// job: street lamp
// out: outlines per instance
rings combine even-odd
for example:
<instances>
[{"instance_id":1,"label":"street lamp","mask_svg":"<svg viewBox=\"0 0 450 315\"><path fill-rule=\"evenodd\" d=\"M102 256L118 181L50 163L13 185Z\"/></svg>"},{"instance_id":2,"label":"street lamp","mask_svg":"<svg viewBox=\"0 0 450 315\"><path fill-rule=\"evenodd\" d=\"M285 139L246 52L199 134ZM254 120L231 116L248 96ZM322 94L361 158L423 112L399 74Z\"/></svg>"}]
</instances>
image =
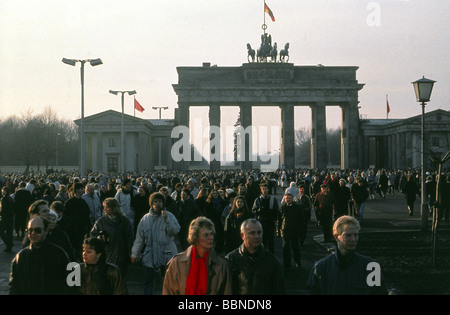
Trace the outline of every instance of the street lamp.
<instances>
[{"instance_id":1,"label":"street lamp","mask_svg":"<svg viewBox=\"0 0 450 315\"><path fill-rule=\"evenodd\" d=\"M121 93L121 105L122 109L121 124L121 172L124 173L125 171L125 164L124 162L125 158L124 147L125 149L124 130L124 94L127 93L130 95L133 95L137 93L135 90L129 91L115 91L111 90L108 92L114 95L119 95L117 94Z\"/></svg>"},{"instance_id":2,"label":"street lamp","mask_svg":"<svg viewBox=\"0 0 450 315\"><path fill-rule=\"evenodd\" d=\"M428 215L426 199L425 184L425 162L424 153L425 147L424 143L425 107L426 104L430 99L431 94L433 86L436 81L431 80L424 77L414 82L412 82L416 96L417 102L421 102L422 109L421 130L421 219L422 217L421 229L423 232L427 232L428 222Z\"/></svg>"},{"instance_id":3,"label":"street lamp","mask_svg":"<svg viewBox=\"0 0 450 315\"><path fill-rule=\"evenodd\" d=\"M62 62L69 65L74 66L76 65L76 62L80 62L81 66L81 71L80 69L81 77L81 119L80 136L81 140L80 159L80 178L84 178L85 168L85 145L84 122L84 63L89 62L93 66L101 65L102 61L100 58L83 60L72 59L62 58Z\"/></svg>"},{"instance_id":4,"label":"street lamp","mask_svg":"<svg viewBox=\"0 0 450 315\"><path fill-rule=\"evenodd\" d=\"M159 119L161 119L161 110L164 109L162 110L166 110L169 108L167 107L152 107L152 109L157 110L159 109Z\"/></svg>"}]
</instances>

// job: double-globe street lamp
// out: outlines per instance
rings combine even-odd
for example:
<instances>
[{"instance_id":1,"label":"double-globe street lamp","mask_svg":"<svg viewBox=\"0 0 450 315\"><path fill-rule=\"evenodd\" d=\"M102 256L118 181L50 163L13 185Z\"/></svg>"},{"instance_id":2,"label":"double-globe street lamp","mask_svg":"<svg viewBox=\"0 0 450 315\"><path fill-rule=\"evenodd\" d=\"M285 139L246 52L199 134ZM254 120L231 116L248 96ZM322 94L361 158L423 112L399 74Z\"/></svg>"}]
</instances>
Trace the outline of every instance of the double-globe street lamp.
<instances>
[{"instance_id":1,"label":"double-globe street lamp","mask_svg":"<svg viewBox=\"0 0 450 315\"><path fill-rule=\"evenodd\" d=\"M435 81L428 79L424 77L420 79L412 82L416 96L417 102L421 102L422 109L421 122L421 219L422 217L421 225L421 229L423 232L427 231L428 225L428 209L426 200L425 181L425 162L424 153L425 147L424 142L425 108L426 102L430 101L431 94Z\"/></svg>"},{"instance_id":2,"label":"double-globe street lamp","mask_svg":"<svg viewBox=\"0 0 450 315\"><path fill-rule=\"evenodd\" d=\"M161 119L161 110L166 110L169 108L167 107L152 107L153 110L159 110L159 119Z\"/></svg>"},{"instance_id":3,"label":"double-globe street lamp","mask_svg":"<svg viewBox=\"0 0 450 315\"><path fill-rule=\"evenodd\" d=\"M137 93L135 90L129 91L117 91L111 90L108 92L114 95L119 95L117 94L121 93L121 105L122 109L121 124L121 143L120 147L121 157L121 164L120 162L121 168L121 173L125 173L125 161L124 163L125 157L125 150L124 129L124 94L127 93L130 95L133 95Z\"/></svg>"},{"instance_id":4,"label":"double-globe street lamp","mask_svg":"<svg viewBox=\"0 0 450 315\"><path fill-rule=\"evenodd\" d=\"M72 59L63 58L62 61L64 63L73 66L75 66L78 61L81 65L81 71L80 69L81 77L81 119L80 136L81 140L80 159L80 178L83 178L85 174L85 145L84 122L84 63L89 62L91 66L95 66L103 64L102 60L100 58L94 59L88 59L84 60Z\"/></svg>"}]
</instances>

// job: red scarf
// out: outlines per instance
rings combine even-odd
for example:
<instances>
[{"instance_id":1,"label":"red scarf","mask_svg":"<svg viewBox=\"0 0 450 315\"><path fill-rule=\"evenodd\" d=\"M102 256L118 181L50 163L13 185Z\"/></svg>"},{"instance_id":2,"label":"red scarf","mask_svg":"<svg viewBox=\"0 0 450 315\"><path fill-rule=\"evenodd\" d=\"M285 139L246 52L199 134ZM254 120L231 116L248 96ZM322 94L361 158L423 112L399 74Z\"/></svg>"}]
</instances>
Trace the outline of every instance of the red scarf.
<instances>
[{"instance_id":1,"label":"red scarf","mask_svg":"<svg viewBox=\"0 0 450 315\"><path fill-rule=\"evenodd\" d=\"M193 245L191 256L191 263L189 272L186 283L186 295L205 295L207 288L207 258L210 252L208 252L202 257L197 258L197 248Z\"/></svg>"}]
</instances>

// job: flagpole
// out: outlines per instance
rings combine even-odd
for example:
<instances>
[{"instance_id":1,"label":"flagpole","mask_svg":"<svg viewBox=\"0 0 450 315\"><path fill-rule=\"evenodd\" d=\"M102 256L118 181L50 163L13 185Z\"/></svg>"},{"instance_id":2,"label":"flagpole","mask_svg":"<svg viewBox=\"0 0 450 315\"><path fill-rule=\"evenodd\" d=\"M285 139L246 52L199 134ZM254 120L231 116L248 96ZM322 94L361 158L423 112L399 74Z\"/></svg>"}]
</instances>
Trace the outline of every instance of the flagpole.
<instances>
[{"instance_id":1,"label":"flagpole","mask_svg":"<svg viewBox=\"0 0 450 315\"><path fill-rule=\"evenodd\" d=\"M263 14L263 18L264 24L263 22L264 26L266 23L265 22L265 18L266 14L265 11L265 7L266 5L265 0L264 1ZM265 34L265 30L264 28L264 32Z\"/></svg>"},{"instance_id":2,"label":"flagpole","mask_svg":"<svg viewBox=\"0 0 450 315\"><path fill-rule=\"evenodd\" d=\"M135 103L136 105L135 101L136 103L135 99L135 95L134 97L133 107L134 109L134 118L135 116L136 106Z\"/></svg>"}]
</instances>

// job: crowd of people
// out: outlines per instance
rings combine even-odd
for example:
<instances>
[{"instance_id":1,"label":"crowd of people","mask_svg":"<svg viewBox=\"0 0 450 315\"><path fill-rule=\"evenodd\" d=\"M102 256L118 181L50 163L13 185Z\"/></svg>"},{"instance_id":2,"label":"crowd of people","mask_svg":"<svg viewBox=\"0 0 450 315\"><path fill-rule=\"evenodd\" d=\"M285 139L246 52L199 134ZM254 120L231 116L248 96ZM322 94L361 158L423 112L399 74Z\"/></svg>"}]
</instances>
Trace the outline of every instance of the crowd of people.
<instances>
[{"instance_id":1,"label":"crowd of people","mask_svg":"<svg viewBox=\"0 0 450 315\"><path fill-rule=\"evenodd\" d=\"M299 169L264 173L257 171L173 171L123 175L111 174L91 174L85 178L63 172L44 174L1 174L0 181L2 194L0 217L0 234L8 252L12 251L14 235L23 239L23 248L12 261L11 294L31 293L46 294L52 292L46 285L56 285L55 279L37 283L27 281L26 268L20 265L29 262L43 267L40 277L57 263L47 264L47 251L57 252L61 263L78 262L82 265L82 286L68 291L82 294L128 294L125 279L130 263L141 263L145 271L144 294L153 294L157 281L163 282L163 294L284 294L283 272L290 271L292 257L296 269L301 270L301 251L313 213L323 230L324 242L338 242L346 227L334 227L341 217L355 219L344 224L358 227L363 224L365 202L371 198L385 198L387 194L405 194L409 215L413 214L414 201L420 189L418 174L413 171L378 170L356 171ZM449 220L450 176L446 176L441 185L440 218ZM436 180L434 175L427 173L427 191L430 209L435 205ZM283 254L281 258L275 257L275 237L281 237ZM209 270L215 270L215 277L210 277ZM18 260L23 255L34 258ZM68 293L66 287L56 292ZM41 254L30 255L30 250ZM313 293L318 290L315 281Z\"/></svg>"}]
</instances>

